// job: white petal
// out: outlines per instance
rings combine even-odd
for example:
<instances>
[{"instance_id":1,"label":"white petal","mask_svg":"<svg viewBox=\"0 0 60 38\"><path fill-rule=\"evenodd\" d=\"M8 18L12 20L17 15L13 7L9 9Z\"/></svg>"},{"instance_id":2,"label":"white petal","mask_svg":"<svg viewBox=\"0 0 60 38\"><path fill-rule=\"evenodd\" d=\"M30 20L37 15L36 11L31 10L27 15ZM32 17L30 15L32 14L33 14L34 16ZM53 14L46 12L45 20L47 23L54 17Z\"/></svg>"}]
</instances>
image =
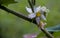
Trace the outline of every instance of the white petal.
<instances>
[{"instance_id":1,"label":"white petal","mask_svg":"<svg viewBox=\"0 0 60 38\"><path fill-rule=\"evenodd\" d=\"M42 7L41 8L42 11L46 11L46 7L44 6Z\"/></svg>"},{"instance_id":2,"label":"white petal","mask_svg":"<svg viewBox=\"0 0 60 38\"><path fill-rule=\"evenodd\" d=\"M44 6L40 9L44 12L49 12L49 9L48 9Z\"/></svg>"},{"instance_id":3,"label":"white petal","mask_svg":"<svg viewBox=\"0 0 60 38\"><path fill-rule=\"evenodd\" d=\"M39 6L34 9L35 13L41 10L41 6Z\"/></svg>"},{"instance_id":4,"label":"white petal","mask_svg":"<svg viewBox=\"0 0 60 38\"><path fill-rule=\"evenodd\" d=\"M49 12L49 8L48 10L47 8L45 12Z\"/></svg>"},{"instance_id":5,"label":"white petal","mask_svg":"<svg viewBox=\"0 0 60 38\"><path fill-rule=\"evenodd\" d=\"M36 17L36 21L38 25L40 22L40 17Z\"/></svg>"},{"instance_id":6,"label":"white petal","mask_svg":"<svg viewBox=\"0 0 60 38\"><path fill-rule=\"evenodd\" d=\"M42 13L41 18L44 20L46 20L46 18Z\"/></svg>"},{"instance_id":7,"label":"white petal","mask_svg":"<svg viewBox=\"0 0 60 38\"><path fill-rule=\"evenodd\" d=\"M26 9L28 13L32 13L32 12L31 8L26 7Z\"/></svg>"},{"instance_id":8,"label":"white petal","mask_svg":"<svg viewBox=\"0 0 60 38\"><path fill-rule=\"evenodd\" d=\"M31 18L31 19L36 17L36 14L34 13L30 14L29 13L28 17Z\"/></svg>"}]
</instances>

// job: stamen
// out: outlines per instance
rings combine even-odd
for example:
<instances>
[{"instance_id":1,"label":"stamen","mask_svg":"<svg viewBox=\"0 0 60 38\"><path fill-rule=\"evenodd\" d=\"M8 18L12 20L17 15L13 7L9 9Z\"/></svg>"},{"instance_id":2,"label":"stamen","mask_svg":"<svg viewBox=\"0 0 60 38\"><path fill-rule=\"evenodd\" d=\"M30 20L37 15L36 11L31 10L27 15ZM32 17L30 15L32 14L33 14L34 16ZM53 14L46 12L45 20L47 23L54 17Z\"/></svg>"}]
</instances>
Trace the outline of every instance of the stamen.
<instances>
[{"instance_id":1,"label":"stamen","mask_svg":"<svg viewBox=\"0 0 60 38\"><path fill-rule=\"evenodd\" d=\"M36 17L38 17L42 15L40 14L42 13L38 12L36 13Z\"/></svg>"}]
</instances>

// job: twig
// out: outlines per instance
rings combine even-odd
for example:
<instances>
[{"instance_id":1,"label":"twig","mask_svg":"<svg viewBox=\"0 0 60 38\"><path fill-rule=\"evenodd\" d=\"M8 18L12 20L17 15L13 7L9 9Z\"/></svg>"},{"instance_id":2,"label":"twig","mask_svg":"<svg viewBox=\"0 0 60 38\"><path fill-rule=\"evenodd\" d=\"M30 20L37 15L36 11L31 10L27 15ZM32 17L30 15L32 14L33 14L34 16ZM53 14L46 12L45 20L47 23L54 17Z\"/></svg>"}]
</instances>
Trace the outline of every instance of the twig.
<instances>
[{"instance_id":1,"label":"twig","mask_svg":"<svg viewBox=\"0 0 60 38\"><path fill-rule=\"evenodd\" d=\"M31 0L31 1L34 7L35 3L36 5L36 0Z\"/></svg>"},{"instance_id":2,"label":"twig","mask_svg":"<svg viewBox=\"0 0 60 38\"><path fill-rule=\"evenodd\" d=\"M5 11L15 15L16 16L21 18L30 22L32 22L32 19L29 18L25 15L19 12L19 13L10 9L9 9L4 6L0 5L0 9L1 9ZM33 20L33 23L36 24L36 22L37 21Z\"/></svg>"},{"instance_id":3,"label":"twig","mask_svg":"<svg viewBox=\"0 0 60 38\"><path fill-rule=\"evenodd\" d=\"M28 2L34 14L34 7L31 1L29 0L28 1Z\"/></svg>"},{"instance_id":4,"label":"twig","mask_svg":"<svg viewBox=\"0 0 60 38\"><path fill-rule=\"evenodd\" d=\"M51 34L46 30L42 28L40 28L43 33L45 33L45 36L46 34L48 38L55 38L51 35L53 34Z\"/></svg>"},{"instance_id":5,"label":"twig","mask_svg":"<svg viewBox=\"0 0 60 38\"><path fill-rule=\"evenodd\" d=\"M44 29L44 27L41 22L40 17L36 17L36 20L38 28L41 29L42 32L46 34L45 35L49 38L53 38L52 34L48 32L48 31ZM37 19L38 18L40 19Z\"/></svg>"}]
</instances>

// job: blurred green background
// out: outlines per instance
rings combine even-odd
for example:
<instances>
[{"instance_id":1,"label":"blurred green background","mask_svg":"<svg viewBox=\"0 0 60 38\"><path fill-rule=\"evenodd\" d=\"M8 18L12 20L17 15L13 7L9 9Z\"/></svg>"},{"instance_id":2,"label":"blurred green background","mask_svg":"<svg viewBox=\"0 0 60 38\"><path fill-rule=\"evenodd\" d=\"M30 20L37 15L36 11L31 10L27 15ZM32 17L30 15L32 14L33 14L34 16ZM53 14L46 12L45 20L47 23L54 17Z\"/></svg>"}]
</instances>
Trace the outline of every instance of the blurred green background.
<instances>
[{"instance_id":1,"label":"blurred green background","mask_svg":"<svg viewBox=\"0 0 60 38\"><path fill-rule=\"evenodd\" d=\"M1 35L2 33L3 38L23 38L21 37L25 34L32 33L39 33L40 32L37 26L34 24L25 20L18 17L5 11L0 9L0 27L2 30ZM51 27L55 25L60 24L60 0L36 0L36 4L37 6L41 5L42 6L46 6L50 11L48 14L47 19L47 23L46 27ZM17 3L11 4L5 7L9 7L7 8L14 10L18 12L20 12L26 15L28 15L28 13L25 9L26 6L28 6L28 4L27 0L15 0L19 2ZM55 32L54 36L58 36L60 33L60 32L56 33Z\"/></svg>"}]
</instances>

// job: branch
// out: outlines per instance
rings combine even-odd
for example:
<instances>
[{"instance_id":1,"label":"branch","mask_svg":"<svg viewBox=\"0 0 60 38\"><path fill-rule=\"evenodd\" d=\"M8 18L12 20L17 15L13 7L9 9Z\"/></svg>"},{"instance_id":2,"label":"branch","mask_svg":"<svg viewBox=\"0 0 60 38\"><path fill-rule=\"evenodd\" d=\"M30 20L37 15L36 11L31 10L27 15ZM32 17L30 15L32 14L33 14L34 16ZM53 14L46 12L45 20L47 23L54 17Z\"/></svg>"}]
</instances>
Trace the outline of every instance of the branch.
<instances>
[{"instance_id":1,"label":"branch","mask_svg":"<svg viewBox=\"0 0 60 38\"><path fill-rule=\"evenodd\" d=\"M36 5L36 0L31 0L31 1L34 7L35 3Z\"/></svg>"},{"instance_id":2,"label":"branch","mask_svg":"<svg viewBox=\"0 0 60 38\"><path fill-rule=\"evenodd\" d=\"M45 33L45 36L46 34L48 38L55 38L51 35L53 34L51 34L46 30L42 28L40 28L43 33Z\"/></svg>"},{"instance_id":3,"label":"branch","mask_svg":"<svg viewBox=\"0 0 60 38\"><path fill-rule=\"evenodd\" d=\"M15 15L16 16L21 18L30 22L32 22L32 19L28 18L27 16L21 13L19 13L15 11L9 9L4 6L0 5L0 9L1 9L5 11ZM36 21L34 19L33 23L36 24Z\"/></svg>"},{"instance_id":4,"label":"branch","mask_svg":"<svg viewBox=\"0 0 60 38\"><path fill-rule=\"evenodd\" d=\"M42 23L40 22L42 21L38 22L37 21L37 25L39 29L41 29L42 32L49 38L54 38L51 33L44 29L44 27ZM40 19L35 20L38 21Z\"/></svg>"},{"instance_id":5,"label":"branch","mask_svg":"<svg viewBox=\"0 0 60 38\"><path fill-rule=\"evenodd\" d=\"M28 0L28 2L34 14L34 7L32 3L32 1Z\"/></svg>"}]
</instances>

